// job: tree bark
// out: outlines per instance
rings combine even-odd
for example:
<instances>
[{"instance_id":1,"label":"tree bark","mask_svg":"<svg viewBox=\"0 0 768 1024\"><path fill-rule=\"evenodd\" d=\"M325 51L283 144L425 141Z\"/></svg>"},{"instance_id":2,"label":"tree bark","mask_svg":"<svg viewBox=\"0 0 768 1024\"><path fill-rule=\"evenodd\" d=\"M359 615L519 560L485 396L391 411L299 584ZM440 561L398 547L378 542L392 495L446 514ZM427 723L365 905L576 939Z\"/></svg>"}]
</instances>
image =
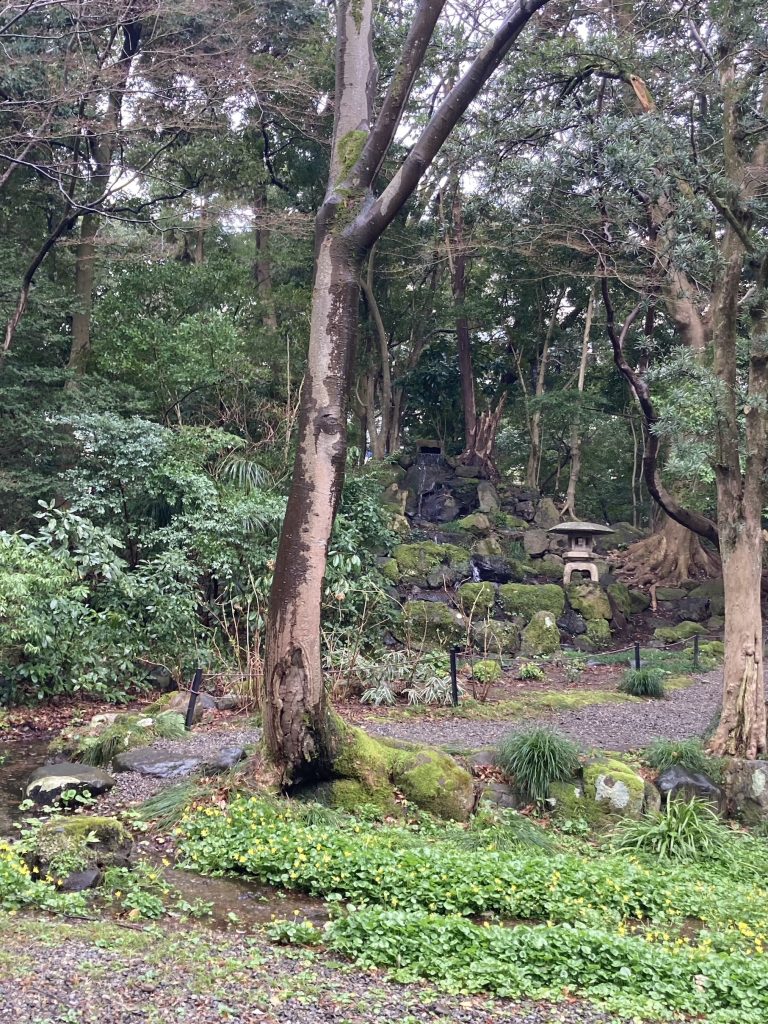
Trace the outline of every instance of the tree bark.
<instances>
[{"instance_id":1,"label":"tree bark","mask_svg":"<svg viewBox=\"0 0 768 1024\"><path fill-rule=\"evenodd\" d=\"M578 403L575 415L570 428L570 440L571 462L565 502L561 511L562 517L569 516L577 520L576 505L576 491L580 477L582 458L581 452L582 444L582 426L580 420L580 406L585 384L586 370L589 351L589 343L595 300L595 287L590 292L587 308L583 335L577 383Z\"/></svg>"},{"instance_id":2,"label":"tree bark","mask_svg":"<svg viewBox=\"0 0 768 1024\"><path fill-rule=\"evenodd\" d=\"M360 273L364 257L408 199L467 106L500 63L528 21L547 0L519 0L435 112L397 172L378 198L373 197L372 186L391 144L445 0L421 0L375 124L370 126L376 71L373 53L373 0L338 0L333 139L328 186L315 228L315 267L307 370L302 393L298 450L270 593L262 703L266 748L285 788L332 776L338 736L327 704L321 666L320 621L327 550L344 478L349 374L358 325Z\"/></svg>"}]
</instances>

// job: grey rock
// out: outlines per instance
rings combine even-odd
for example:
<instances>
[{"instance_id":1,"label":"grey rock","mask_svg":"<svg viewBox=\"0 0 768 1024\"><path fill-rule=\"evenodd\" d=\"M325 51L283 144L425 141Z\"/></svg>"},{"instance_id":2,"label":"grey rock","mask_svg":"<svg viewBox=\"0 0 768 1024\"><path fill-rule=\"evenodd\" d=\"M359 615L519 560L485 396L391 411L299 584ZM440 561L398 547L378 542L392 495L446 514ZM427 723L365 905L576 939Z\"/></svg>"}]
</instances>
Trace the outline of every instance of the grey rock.
<instances>
[{"instance_id":1,"label":"grey rock","mask_svg":"<svg viewBox=\"0 0 768 1024\"><path fill-rule=\"evenodd\" d=\"M207 757L201 765L203 771L211 774L228 771L233 768L246 757L246 752L244 748L239 746L220 747L211 757Z\"/></svg>"},{"instance_id":2,"label":"grey rock","mask_svg":"<svg viewBox=\"0 0 768 1024\"><path fill-rule=\"evenodd\" d=\"M204 714L207 712L216 710L216 699L207 693L199 693L195 705L193 716L193 724L200 722ZM166 710L186 716L191 694L186 690L182 690L172 697L167 706Z\"/></svg>"},{"instance_id":3,"label":"grey rock","mask_svg":"<svg viewBox=\"0 0 768 1024\"><path fill-rule=\"evenodd\" d=\"M500 502L499 497L493 484L488 481L482 481L478 486L478 496L479 508L482 513L491 513L497 511L500 506Z\"/></svg>"},{"instance_id":4,"label":"grey rock","mask_svg":"<svg viewBox=\"0 0 768 1024\"><path fill-rule=\"evenodd\" d=\"M550 538L545 529L530 529L525 531L523 538L523 544L525 552L529 555L534 557L543 555L549 548Z\"/></svg>"},{"instance_id":5,"label":"grey rock","mask_svg":"<svg viewBox=\"0 0 768 1024\"><path fill-rule=\"evenodd\" d=\"M658 814L661 808L661 795L658 789L651 783L646 781L644 787L643 814Z\"/></svg>"},{"instance_id":6,"label":"grey rock","mask_svg":"<svg viewBox=\"0 0 768 1024\"><path fill-rule=\"evenodd\" d=\"M450 492L442 491L435 494L429 494L423 498L420 514L422 518L434 522L451 522L459 516L461 509L459 504Z\"/></svg>"},{"instance_id":7,"label":"grey rock","mask_svg":"<svg viewBox=\"0 0 768 1024\"><path fill-rule=\"evenodd\" d=\"M535 524L544 530L556 525L560 522L560 514L552 499L548 497L543 497L539 502L534 518Z\"/></svg>"},{"instance_id":8,"label":"grey rock","mask_svg":"<svg viewBox=\"0 0 768 1024\"><path fill-rule=\"evenodd\" d=\"M694 798L708 802L719 810L724 810L724 792L713 780L703 773L691 772L679 765L673 765L660 774L656 782L656 786L663 800L680 798L687 800Z\"/></svg>"},{"instance_id":9,"label":"grey rock","mask_svg":"<svg viewBox=\"0 0 768 1024\"><path fill-rule=\"evenodd\" d=\"M495 751L492 749L483 749L472 754L468 759L471 765L477 767L493 767L496 763Z\"/></svg>"},{"instance_id":10,"label":"grey rock","mask_svg":"<svg viewBox=\"0 0 768 1024\"><path fill-rule=\"evenodd\" d=\"M673 618L676 623L684 621L704 622L709 616L710 603L708 598L687 597L676 604L673 608Z\"/></svg>"},{"instance_id":11,"label":"grey rock","mask_svg":"<svg viewBox=\"0 0 768 1024\"><path fill-rule=\"evenodd\" d=\"M586 633L587 627L585 620L578 612L568 607L557 621L558 628L563 632L571 636L580 636Z\"/></svg>"},{"instance_id":12,"label":"grey rock","mask_svg":"<svg viewBox=\"0 0 768 1024\"><path fill-rule=\"evenodd\" d=\"M512 787L506 784L497 782L489 782L481 789L480 799L489 801L501 808L505 808L516 809L524 806L524 802Z\"/></svg>"},{"instance_id":13,"label":"grey rock","mask_svg":"<svg viewBox=\"0 0 768 1024\"><path fill-rule=\"evenodd\" d=\"M61 890L65 892L80 892L98 886L102 879L102 873L97 867L90 867L80 871L72 872L63 879L58 887Z\"/></svg>"},{"instance_id":14,"label":"grey rock","mask_svg":"<svg viewBox=\"0 0 768 1024\"><path fill-rule=\"evenodd\" d=\"M515 564L510 562L502 556L473 554L471 561L481 581L502 583L522 581L523 575Z\"/></svg>"},{"instance_id":15,"label":"grey rock","mask_svg":"<svg viewBox=\"0 0 768 1024\"><path fill-rule=\"evenodd\" d=\"M87 791L94 797L107 792L115 785L115 779L102 769L72 762L62 762L57 764L44 765L32 772L27 781L24 790L26 797L39 805L47 804L59 798L64 792L73 790L79 795Z\"/></svg>"},{"instance_id":16,"label":"grey rock","mask_svg":"<svg viewBox=\"0 0 768 1024\"><path fill-rule=\"evenodd\" d=\"M157 778L174 778L186 776L200 768L202 761L200 757L147 748L138 748L117 755L113 761L113 768L115 772L134 772L141 775Z\"/></svg>"}]
</instances>

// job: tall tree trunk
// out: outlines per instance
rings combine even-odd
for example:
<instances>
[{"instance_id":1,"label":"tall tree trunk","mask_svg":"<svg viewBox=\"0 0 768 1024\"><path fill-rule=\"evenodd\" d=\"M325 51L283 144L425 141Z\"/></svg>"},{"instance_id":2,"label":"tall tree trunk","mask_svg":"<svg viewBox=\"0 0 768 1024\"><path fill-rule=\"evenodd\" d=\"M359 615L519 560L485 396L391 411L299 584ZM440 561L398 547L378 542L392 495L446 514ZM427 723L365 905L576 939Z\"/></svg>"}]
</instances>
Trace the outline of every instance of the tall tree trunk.
<instances>
[{"instance_id":1,"label":"tall tree trunk","mask_svg":"<svg viewBox=\"0 0 768 1024\"><path fill-rule=\"evenodd\" d=\"M525 25L546 0L516 0L492 38L479 51L459 81L440 104L381 195L373 196L372 186L392 144L404 108L421 66L445 0L421 0L374 125L370 124L376 75L373 53L373 0L337 0L336 65L333 138L328 186L315 226L315 266L307 369L302 394L297 456L270 592L262 702L266 747L285 787L324 778L332 774L338 738L326 701L321 665L320 620L327 552L344 476L348 381L358 322L361 266L366 254L403 207L463 113L512 46Z\"/></svg>"},{"instance_id":2,"label":"tall tree trunk","mask_svg":"<svg viewBox=\"0 0 768 1024\"><path fill-rule=\"evenodd\" d=\"M465 453L474 452L477 427L477 413L475 395L475 382L471 350L471 339L469 325L465 310L466 292L467 257L460 183L455 180L453 189L452 208L452 230L453 238L447 240L449 261L451 269L451 284L456 317L456 329L462 405L465 429Z\"/></svg>"},{"instance_id":3,"label":"tall tree trunk","mask_svg":"<svg viewBox=\"0 0 768 1024\"><path fill-rule=\"evenodd\" d=\"M93 296L96 244L95 240L100 220L95 214L85 214L81 221L80 236L75 255L75 307L71 316L72 339L67 368L79 376L85 372L87 359L90 348L91 316Z\"/></svg>"},{"instance_id":4,"label":"tall tree trunk","mask_svg":"<svg viewBox=\"0 0 768 1024\"><path fill-rule=\"evenodd\" d=\"M274 302L272 276L272 265L270 253L270 231L265 220L267 205L267 196L266 185L257 189L254 196L254 224L255 246L254 274L259 298L263 306L262 323L267 331L276 333L278 328L277 314Z\"/></svg>"},{"instance_id":5,"label":"tall tree trunk","mask_svg":"<svg viewBox=\"0 0 768 1024\"><path fill-rule=\"evenodd\" d=\"M589 349L589 344L595 299L595 288L593 287L589 296L584 327L577 383L577 390L578 396L575 414L570 429L570 449L571 455L570 470L565 502L561 511L562 516L569 516L573 519L577 519L576 506L576 491L580 477L582 461L582 443L581 404L585 383L586 371Z\"/></svg>"}]
</instances>

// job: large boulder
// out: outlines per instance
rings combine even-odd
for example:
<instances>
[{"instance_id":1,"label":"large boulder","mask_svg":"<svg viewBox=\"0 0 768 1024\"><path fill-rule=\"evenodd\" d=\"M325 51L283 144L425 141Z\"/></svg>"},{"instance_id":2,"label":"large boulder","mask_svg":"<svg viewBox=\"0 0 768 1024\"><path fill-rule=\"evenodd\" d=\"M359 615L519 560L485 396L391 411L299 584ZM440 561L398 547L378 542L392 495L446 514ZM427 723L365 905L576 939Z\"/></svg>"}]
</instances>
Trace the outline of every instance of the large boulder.
<instances>
[{"instance_id":1,"label":"large boulder","mask_svg":"<svg viewBox=\"0 0 768 1024\"><path fill-rule=\"evenodd\" d=\"M539 557L549 551L550 543L550 535L543 529L530 529L525 531L523 538L523 546L526 554L532 557Z\"/></svg>"},{"instance_id":2,"label":"large boulder","mask_svg":"<svg viewBox=\"0 0 768 1024\"><path fill-rule=\"evenodd\" d=\"M615 759L595 759L584 767L583 778L552 784L549 789L547 802L558 819L582 819L595 828L608 827L621 817L639 818L646 809L651 810L658 807L658 793L627 765Z\"/></svg>"},{"instance_id":3,"label":"large boulder","mask_svg":"<svg viewBox=\"0 0 768 1024\"><path fill-rule=\"evenodd\" d=\"M523 581L525 574L525 567L502 556L473 553L471 563L480 581L486 581L494 583L506 583L514 581Z\"/></svg>"},{"instance_id":4,"label":"large boulder","mask_svg":"<svg viewBox=\"0 0 768 1024\"><path fill-rule=\"evenodd\" d=\"M701 635L706 633L706 628L699 623L685 620L675 626L667 627L659 627L654 630L654 639L668 643L674 643L691 638L697 634Z\"/></svg>"},{"instance_id":5,"label":"large boulder","mask_svg":"<svg viewBox=\"0 0 768 1024\"><path fill-rule=\"evenodd\" d=\"M709 617L709 600L705 598L687 597L672 604L670 609L673 619L678 623L684 621L705 622ZM659 605L666 610L666 604L664 603Z\"/></svg>"},{"instance_id":6,"label":"large boulder","mask_svg":"<svg viewBox=\"0 0 768 1024\"><path fill-rule=\"evenodd\" d=\"M524 656L533 657L553 654L560 649L560 637L555 615L551 612L542 610L535 613L523 631L522 638L521 652Z\"/></svg>"},{"instance_id":7,"label":"large boulder","mask_svg":"<svg viewBox=\"0 0 768 1024\"><path fill-rule=\"evenodd\" d=\"M591 582L577 582L569 585L567 589L568 600L572 608L580 613L587 621L597 619L609 620L613 613L608 595L598 584Z\"/></svg>"},{"instance_id":8,"label":"large boulder","mask_svg":"<svg viewBox=\"0 0 768 1024\"><path fill-rule=\"evenodd\" d=\"M714 579L701 584L689 591L688 597L695 599L706 599L709 603L709 610L712 616L723 616L725 611L724 588L722 579Z\"/></svg>"},{"instance_id":9,"label":"large boulder","mask_svg":"<svg viewBox=\"0 0 768 1024\"><path fill-rule=\"evenodd\" d=\"M479 536L484 536L492 531L492 524L487 515L483 512L475 512L457 521L456 526L473 534Z\"/></svg>"},{"instance_id":10,"label":"large boulder","mask_svg":"<svg viewBox=\"0 0 768 1024\"><path fill-rule=\"evenodd\" d=\"M433 643L441 647L459 643L467 637L468 621L463 614L441 602L416 600L407 602L402 610L401 623L404 636L417 645L423 642Z\"/></svg>"},{"instance_id":11,"label":"large boulder","mask_svg":"<svg viewBox=\"0 0 768 1024\"><path fill-rule=\"evenodd\" d=\"M489 481L481 481L478 485L478 494L479 508L482 513L495 513L500 507L500 499L493 484Z\"/></svg>"},{"instance_id":12,"label":"large boulder","mask_svg":"<svg viewBox=\"0 0 768 1024\"><path fill-rule=\"evenodd\" d=\"M565 606L565 594L561 586L554 584L532 584L511 583L500 586L498 592L500 604L508 614L519 614L529 619L535 612L542 611L551 612L555 618L563 614Z\"/></svg>"},{"instance_id":13,"label":"large boulder","mask_svg":"<svg viewBox=\"0 0 768 1024\"><path fill-rule=\"evenodd\" d=\"M446 523L454 520L461 514L461 505L450 491L444 490L424 497L421 506L420 517L431 522Z\"/></svg>"},{"instance_id":14,"label":"large boulder","mask_svg":"<svg viewBox=\"0 0 768 1024\"><path fill-rule=\"evenodd\" d=\"M618 610L625 618L633 614L633 606L632 595L628 586L621 582L613 582L608 585L606 589L613 613Z\"/></svg>"},{"instance_id":15,"label":"large boulder","mask_svg":"<svg viewBox=\"0 0 768 1024\"><path fill-rule=\"evenodd\" d=\"M462 575L466 577L470 572L468 552L457 545L437 543L432 541L396 545L393 553L393 559L381 569L393 583L410 583L420 586L428 586L430 580L439 578L440 582L433 585L441 587L445 584L449 585ZM390 565L393 560L395 565Z\"/></svg>"},{"instance_id":16,"label":"large boulder","mask_svg":"<svg viewBox=\"0 0 768 1024\"><path fill-rule=\"evenodd\" d=\"M148 748L138 748L116 755L113 761L113 770L118 773L131 772L146 776L157 778L177 778L189 775L201 767L202 759L198 756Z\"/></svg>"},{"instance_id":17,"label":"large boulder","mask_svg":"<svg viewBox=\"0 0 768 1024\"><path fill-rule=\"evenodd\" d=\"M99 768L72 762L62 762L54 764L45 765L34 770L28 778L24 790L26 798L39 805L48 804L58 799L65 793L72 791L77 795L89 794L95 798L107 792L115 785L115 779L106 772Z\"/></svg>"},{"instance_id":18,"label":"large boulder","mask_svg":"<svg viewBox=\"0 0 768 1024\"><path fill-rule=\"evenodd\" d=\"M33 845L26 858L29 867L40 877L52 876L63 891L81 891L98 884L105 869L109 867L125 867L130 865L133 849L132 837L126 828L115 818L86 815L77 815L69 817L53 817L46 822L35 832Z\"/></svg>"},{"instance_id":19,"label":"large boulder","mask_svg":"<svg viewBox=\"0 0 768 1024\"><path fill-rule=\"evenodd\" d=\"M556 525L560 522L560 514L553 500L548 497L542 497L537 506L534 518L534 523L544 531Z\"/></svg>"},{"instance_id":20,"label":"large boulder","mask_svg":"<svg viewBox=\"0 0 768 1024\"><path fill-rule=\"evenodd\" d=\"M754 825L768 821L768 761L758 760L746 760L733 758L727 762L724 785L729 813L746 824Z\"/></svg>"},{"instance_id":21,"label":"large boulder","mask_svg":"<svg viewBox=\"0 0 768 1024\"><path fill-rule=\"evenodd\" d=\"M408 492L407 511L409 515L425 517L425 502L428 496L432 495L437 489L448 482L453 475L453 470L442 458L429 463L419 462L409 467L401 483L402 488Z\"/></svg>"},{"instance_id":22,"label":"large boulder","mask_svg":"<svg viewBox=\"0 0 768 1024\"><path fill-rule=\"evenodd\" d=\"M558 627L562 632L572 636L580 636L586 633L587 629L587 624L583 617L569 606L557 620Z\"/></svg>"},{"instance_id":23,"label":"large boulder","mask_svg":"<svg viewBox=\"0 0 768 1024\"><path fill-rule=\"evenodd\" d=\"M496 594L494 585L489 582L473 582L464 584L458 588L457 595L458 604L464 613L475 618L481 618L492 610Z\"/></svg>"},{"instance_id":24,"label":"large boulder","mask_svg":"<svg viewBox=\"0 0 768 1024\"><path fill-rule=\"evenodd\" d=\"M494 619L482 619L472 624L472 634L473 646L478 650L488 654L509 655L514 655L519 651L521 642L521 633L520 626L512 621L505 621Z\"/></svg>"},{"instance_id":25,"label":"large boulder","mask_svg":"<svg viewBox=\"0 0 768 1024\"><path fill-rule=\"evenodd\" d=\"M651 606L651 596L644 591L637 588L629 588L630 608L630 614L640 614L644 612Z\"/></svg>"},{"instance_id":26,"label":"large boulder","mask_svg":"<svg viewBox=\"0 0 768 1024\"><path fill-rule=\"evenodd\" d=\"M724 810L724 794L722 789L708 776L702 773L689 771L680 765L673 765L661 773L656 781L656 785L663 800L680 798L687 800L694 798L710 803L718 810Z\"/></svg>"}]
</instances>

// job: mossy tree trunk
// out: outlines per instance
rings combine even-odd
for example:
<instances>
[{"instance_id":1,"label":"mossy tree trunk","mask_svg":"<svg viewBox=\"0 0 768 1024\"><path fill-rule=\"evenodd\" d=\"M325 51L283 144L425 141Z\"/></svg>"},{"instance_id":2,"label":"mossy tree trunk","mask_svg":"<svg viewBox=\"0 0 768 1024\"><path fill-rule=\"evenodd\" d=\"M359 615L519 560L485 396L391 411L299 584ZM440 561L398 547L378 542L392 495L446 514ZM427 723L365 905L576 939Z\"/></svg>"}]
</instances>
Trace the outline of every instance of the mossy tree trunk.
<instances>
[{"instance_id":1,"label":"mossy tree trunk","mask_svg":"<svg viewBox=\"0 0 768 1024\"><path fill-rule=\"evenodd\" d=\"M270 596L262 700L266 746L285 787L331 776L339 740L327 707L321 667L320 619L327 551L344 477L347 437L347 398L351 357L357 333L361 267L366 254L403 207L463 113L504 58L533 14L549 0L516 0L494 34L443 99L383 192L376 197L372 188L390 148L445 0L420 0L377 118L372 120L377 71L372 49L374 0L338 0L337 11L336 85L334 100L334 128L329 179L324 201L315 221L315 266L307 372L302 397L297 455Z\"/></svg>"}]
</instances>

